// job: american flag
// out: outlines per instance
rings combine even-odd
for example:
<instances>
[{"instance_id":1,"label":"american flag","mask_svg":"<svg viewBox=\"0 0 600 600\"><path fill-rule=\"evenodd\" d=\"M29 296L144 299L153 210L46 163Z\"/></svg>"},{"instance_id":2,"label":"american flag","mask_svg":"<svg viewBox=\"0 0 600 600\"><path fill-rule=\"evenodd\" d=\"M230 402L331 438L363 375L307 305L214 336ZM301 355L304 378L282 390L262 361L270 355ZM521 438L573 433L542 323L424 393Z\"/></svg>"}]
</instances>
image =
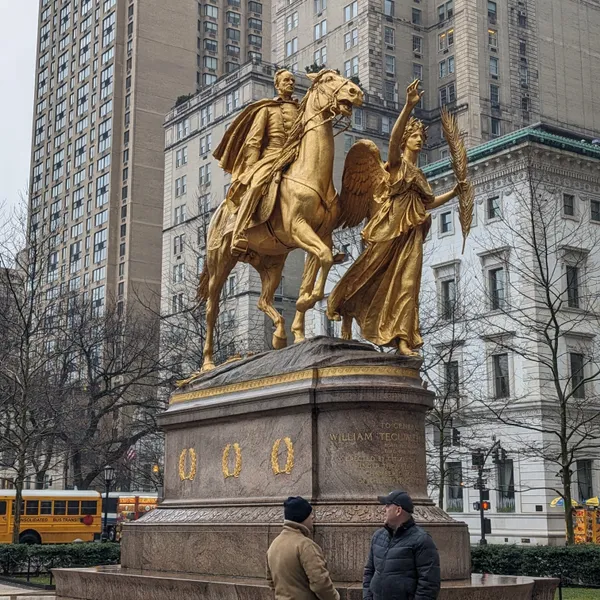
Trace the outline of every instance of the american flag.
<instances>
[{"instance_id":1,"label":"american flag","mask_svg":"<svg viewBox=\"0 0 600 600\"><path fill-rule=\"evenodd\" d=\"M135 446L131 446L128 450L126 456L126 460L129 462L133 461L136 457L136 453Z\"/></svg>"}]
</instances>

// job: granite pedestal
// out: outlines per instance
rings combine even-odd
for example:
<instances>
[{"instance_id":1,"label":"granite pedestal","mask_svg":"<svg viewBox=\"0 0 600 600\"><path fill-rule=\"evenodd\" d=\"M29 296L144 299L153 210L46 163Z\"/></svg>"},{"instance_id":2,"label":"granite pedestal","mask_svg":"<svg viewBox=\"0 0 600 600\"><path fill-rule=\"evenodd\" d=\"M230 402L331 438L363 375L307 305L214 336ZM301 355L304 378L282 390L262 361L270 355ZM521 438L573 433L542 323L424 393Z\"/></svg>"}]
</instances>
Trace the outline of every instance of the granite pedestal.
<instances>
[{"instance_id":1,"label":"granite pedestal","mask_svg":"<svg viewBox=\"0 0 600 600\"><path fill-rule=\"evenodd\" d=\"M228 597L272 598L264 579L266 550L282 528L282 501L290 495L302 495L314 504L316 516L315 538L325 551L331 574L345 598L359 599L363 567L373 531L382 525L383 511L375 497L400 487L411 493L415 506L415 520L430 532L440 551L444 589L442 598L505 598L529 600L543 585L530 580L471 580L469 540L466 524L454 521L427 497L425 458L425 415L433 403L433 394L425 389L419 376L420 361L378 352L363 344L328 338L318 338L275 352L269 352L223 366L194 380L174 394L161 422L166 435L164 502L140 521L124 526L121 568L56 571L58 598L96 600L117 598L140 599Z\"/></svg>"}]
</instances>

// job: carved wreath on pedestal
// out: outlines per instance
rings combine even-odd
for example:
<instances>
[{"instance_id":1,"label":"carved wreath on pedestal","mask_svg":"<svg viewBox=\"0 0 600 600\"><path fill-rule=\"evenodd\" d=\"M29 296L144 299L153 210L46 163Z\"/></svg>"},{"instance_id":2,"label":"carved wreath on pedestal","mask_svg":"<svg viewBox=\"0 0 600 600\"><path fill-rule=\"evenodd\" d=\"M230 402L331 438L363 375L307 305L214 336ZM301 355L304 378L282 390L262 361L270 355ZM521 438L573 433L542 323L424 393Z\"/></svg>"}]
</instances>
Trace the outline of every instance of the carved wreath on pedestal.
<instances>
[{"instance_id":1,"label":"carved wreath on pedestal","mask_svg":"<svg viewBox=\"0 0 600 600\"><path fill-rule=\"evenodd\" d=\"M222 471L225 479L232 477L238 478L242 469L242 457L241 448L238 443L234 443L233 448L235 455L235 463L232 473L229 469L229 456L232 446L231 444L227 444L224 449L222 459Z\"/></svg>"},{"instance_id":2,"label":"carved wreath on pedestal","mask_svg":"<svg viewBox=\"0 0 600 600\"><path fill-rule=\"evenodd\" d=\"M283 469L280 468L278 455L282 438L276 440L272 447L271 458L271 464L274 475L284 474L282 473L289 474L292 472L294 465L294 447L291 438L285 437L283 440L286 446L287 452L287 456L285 466Z\"/></svg>"},{"instance_id":3,"label":"carved wreath on pedestal","mask_svg":"<svg viewBox=\"0 0 600 600\"><path fill-rule=\"evenodd\" d=\"M188 449L183 449L180 454L179 459L179 476L181 481L187 480L192 481L195 479L197 468L197 456L195 451L192 447ZM190 468L189 471L186 471L186 460L189 453Z\"/></svg>"}]
</instances>

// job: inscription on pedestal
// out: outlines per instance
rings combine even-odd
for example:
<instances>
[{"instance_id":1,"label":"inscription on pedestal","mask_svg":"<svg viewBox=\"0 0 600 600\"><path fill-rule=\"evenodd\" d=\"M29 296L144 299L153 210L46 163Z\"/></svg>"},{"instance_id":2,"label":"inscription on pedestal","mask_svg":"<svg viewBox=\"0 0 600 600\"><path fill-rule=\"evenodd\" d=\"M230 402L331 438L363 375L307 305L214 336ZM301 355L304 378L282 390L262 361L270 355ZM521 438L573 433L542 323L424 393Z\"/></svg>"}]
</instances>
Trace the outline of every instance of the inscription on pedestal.
<instances>
[{"instance_id":1,"label":"inscription on pedestal","mask_svg":"<svg viewBox=\"0 0 600 600\"><path fill-rule=\"evenodd\" d=\"M419 469L424 466L425 437L420 419L414 415L404 413L401 421L397 416L377 420L365 413L365 419L361 424L354 418L346 428L336 427L340 425L339 416L329 425L326 440L327 453L330 457L331 468L349 481L343 487L353 483L352 489L357 491L356 486L373 489L373 484L384 491L389 487L401 485L414 492L424 492L424 478L419 475Z\"/></svg>"}]
</instances>

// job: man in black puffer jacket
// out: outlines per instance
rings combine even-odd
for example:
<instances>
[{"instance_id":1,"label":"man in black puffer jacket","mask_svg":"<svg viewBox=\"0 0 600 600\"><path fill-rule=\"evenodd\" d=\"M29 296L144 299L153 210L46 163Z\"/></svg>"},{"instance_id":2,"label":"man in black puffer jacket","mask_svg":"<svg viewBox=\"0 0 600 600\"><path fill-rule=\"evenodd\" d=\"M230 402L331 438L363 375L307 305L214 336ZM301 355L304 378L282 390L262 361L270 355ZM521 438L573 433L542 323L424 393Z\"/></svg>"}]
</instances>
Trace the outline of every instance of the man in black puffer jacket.
<instances>
[{"instance_id":1,"label":"man in black puffer jacket","mask_svg":"<svg viewBox=\"0 0 600 600\"><path fill-rule=\"evenodd\" d=\"M384 527L376 532L372 539L369 555L364 571L363 584L363 600L434 600L438 597L440 589L440 572L439 553L429 534L416 525L412 517L413 501L405 491L397 490L386 496L378 497L379 502L385 505L385 518Z\"/></svg>"}]
</instances>

